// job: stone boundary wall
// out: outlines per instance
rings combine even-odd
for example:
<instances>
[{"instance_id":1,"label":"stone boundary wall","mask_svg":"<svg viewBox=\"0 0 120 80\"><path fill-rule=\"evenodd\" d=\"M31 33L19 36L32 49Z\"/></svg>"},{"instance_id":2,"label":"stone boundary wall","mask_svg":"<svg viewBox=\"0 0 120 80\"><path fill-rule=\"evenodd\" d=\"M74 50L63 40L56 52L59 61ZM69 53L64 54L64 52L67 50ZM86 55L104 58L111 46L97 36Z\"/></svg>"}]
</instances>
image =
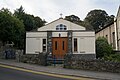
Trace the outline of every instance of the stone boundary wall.
<instances>
[{"instance_id":1,"label":"stone boundary wall","mask_svg":"<svg viewBox=\"0 0 120 80\"><path fill-rule=\"evenodd\" d=\"M41 53L39 54L30 54L20 55L18 61L19 59L19 62L29 63L33 64L37 64L45 66L47 65L46 62L47 64L46 58L46 54Z\"/></svg>"},{"instance_id":2,"label":"stone boundary wall","mask_svg":"<svg viewBox=\"0 0 120 80\"><path fill-rule=\"evenodd\" d=\"M115 62L100 60L95 60L97 59L91 60L85 60L76 58L74 55L67 55L65 58L64 64L64 68L77 69L87 70L100 71L111 72L120 73L120 62Z\"/></svg>"}]
</instances>

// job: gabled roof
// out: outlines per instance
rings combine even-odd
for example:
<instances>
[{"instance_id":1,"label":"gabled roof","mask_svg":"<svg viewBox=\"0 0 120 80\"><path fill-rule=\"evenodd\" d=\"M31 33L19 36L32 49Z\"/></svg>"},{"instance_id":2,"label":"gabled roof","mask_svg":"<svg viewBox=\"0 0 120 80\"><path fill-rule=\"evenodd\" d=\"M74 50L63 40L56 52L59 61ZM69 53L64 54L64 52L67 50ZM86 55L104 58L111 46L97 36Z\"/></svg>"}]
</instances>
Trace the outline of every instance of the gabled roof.
<instances>
[{"instance_id":1,"label":"gabled roof","mask_svg":"<svg viewBox=\"0 0 120 80\"><path fill-rule=\"evenodd\" d=\"M64 18L61 18L57 19L45 25L45 26L53 23L61 19L62 19ZM43 27L43 26L42 25L42 27Z\"/></svg>"},{"instance_id":2,"label":"gabled roof","mask_svg":"<svg viewBox=\"0 0 120 80\"><path fill-rule=\"evenodd\" d=\"M56 28L55 29L56 25L61 24L63 24L67 26L68 28L68 30L85 30L85 27L79 25L66 20L62 18L60 18L58 19L53 21L47 24L46 25L39 28L38 27L38 31L44 31L55 30Z\"/></svg>"},{"instance_id":3,"label":"gabled roof","mask_svg":"<svg viewBox=\"0 0 120 80\"><path fill-rule=\"evenodd\" d=\"M120 15L120 5L118 9L117 16L115 17L119 17Z\"/></svg>"},{"instance_id":4,"label":"gabled roof","mask_svg":"<svg viewBox=\"0 0 120 80\"><path fill-rule=\"evenodd\" d=\"M101 29L95 32L96 33L97 33L103 30L108 27L109 27L114 24L114 21L106 25Z\"/></svg>"}]
</instances>

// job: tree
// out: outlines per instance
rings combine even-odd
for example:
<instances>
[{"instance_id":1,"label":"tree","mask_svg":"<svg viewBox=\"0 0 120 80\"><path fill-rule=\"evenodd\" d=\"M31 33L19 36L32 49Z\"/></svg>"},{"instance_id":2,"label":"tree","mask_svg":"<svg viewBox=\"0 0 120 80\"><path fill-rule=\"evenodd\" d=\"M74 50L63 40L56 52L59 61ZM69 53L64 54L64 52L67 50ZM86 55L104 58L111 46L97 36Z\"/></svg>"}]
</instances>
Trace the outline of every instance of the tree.
<instances>
[{"instance_id":1,"label":"tree","mask_svg":"<svg viewBox=\"0 0 120 80\"><path fill-rule=\"evenodd\" d=\"M84 22L89 22L89 24L93 26L94 30L96 31L100 29L100 27L104 27L104 25L109 23L114 20L114 19L113 15L109 16L104 10L94 10L90 11L87 15L84 20Z\"/></svg>"},{"instance_id":2,"label":"tree","mask_svg":"<svg viewBox=\"0 0 120 80\"><path fill-rule=\"evenodd\" d=\"M65 16L65 20L68 20L69 21L77 24L85 27L87 31L88 30L93 30L93 28L90 23L86 21L87 22L85 22L81 20L80 19L79 17L74 15L69 15L71 16Z\"/></svg>"},{"instance_id":3,"label":"tree","mask_svg":"<svg viewBox=\"0 0 120 80\"><path fill-rule=\"evenodd\" d=\"M96 40L96 57L99 58L103 58L110 55L110 53L111 55L113 50L112 47L108 42L106 38L102 37L98 37Z\"/></svg>"},{"instance_id":4,"label":"tree","mask_svg":"<svg viewBox=\"0 0 120 80\"><path fill-rule=\"evenodd\" d=\"M81 21L79 17L74 15L69 15L71 16L65 16L65 20L67 20L71 22L75 23L79 25L83 25L83 21Z\"/></svg>"},{"instance_id":5,"label":"tree","mask_svg":"<svg viewBox=\"0 0 120 80\"><path fill-rule=\"evenodd\" d=\"M32 30L35 24L33 17L30 15L25 13L23 7L21 5L20 8L16 9L14 13L14 15L22 21L23 21L23 22L25 26L25 30L28 31Z\"/></svg>"},{"instance_id":6,"label":"tree","mask_svg":"<svg viewBox=\"0 0 120 80\"><path fill-rule=\"evenodd\" d=\"M40 27L45 25L46 21L43 20L39 17L35 17L32 15L25 13L23 7L22 6L18 9L16 9L14 15L22 21L23 21L23 22L25 26L25 30L28 31L35 30Z\"/></svg>"},{"instance_id":7,"label":"tree","mask_svg":"<svg viewBox=\"0 0 120 80\"><path fill-rule=\"evenodd\" d=\"M23 19L22 17L23 21L24 25L25 25L25 29L26 31L30 31L34 29L35 25L35 23L34 19L31 15L27 14L24 14Z\"/></svg>"},{"instance_id":8,"label":"tree","mask_svg":"<svg viewBox=\"0 0 120 80\"><path fill-rule=\"evenodd\" d=\"M65 19L72 22L76 22L74 23L81 21L79 17L74 15L69 15L71 16L65 16Z\"/></svg>"},{"instance_id":9,"label":"tree","mask_svg":"<svg viewBox=\"0 0 120 80\"><path fill-rule=\"evenodd\" d=\"M35 25L34 29L36 29L40 27L45 25L46 21L41 19L40 17L34 17Z\"/></svg>"},{"instance_id":10,"label":"tree","mask_svg":"<svg viewBox=\"0 0 120 80\"><path fill-rule=\"evenodd\" d=\"M8 42L6 41L12 42L16 45L15 46L20 48L21 47L23 46L20 44L24 44L22 43L21 43L24 38L23 37L25 31L24 28L24 24L18 19L14 16L12 14L8 9L4 9L4 8L0 10L0 39L3 43Z\"/></svg>"},{"instance_id":11,"label":"tree","mask_svg":"<svg viewBox=\"0 0 120 80\"><path fill-rule=\"evenodd\" d=\"M21 20L23 20L23 17L25 13L23 7L21 5L20 8L15 10L14 15L15 16Z\"/></svg>"},{"instance_id":12,"label":"tree","mask_svg":"<svg viewBox=\"0 0 120 80\"><path fill-rule=\"evenodd\" d=\"M93 26L87 21L83 21L82 24L85 28L86 26L86 30L90 31L94 31Z\"/></svg>"}]
</instances>

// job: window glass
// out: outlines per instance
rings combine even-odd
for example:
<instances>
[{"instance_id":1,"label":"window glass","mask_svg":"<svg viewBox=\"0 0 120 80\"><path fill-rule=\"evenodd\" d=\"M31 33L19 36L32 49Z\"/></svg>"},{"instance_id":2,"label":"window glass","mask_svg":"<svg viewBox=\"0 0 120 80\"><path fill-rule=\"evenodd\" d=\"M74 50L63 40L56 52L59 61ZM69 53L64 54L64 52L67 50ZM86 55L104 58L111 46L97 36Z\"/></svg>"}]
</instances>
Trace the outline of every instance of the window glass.
<instances>
[{"instance_id":1,"label":"window glass","mask_svg":"<svg viewBox=\"0 0 120 80\"><path fill-rule=\"evenodd\" d=\"M115 32L112 33L113 43L113 47L115 50Z\"/></svg>"},{"instance_id":2,"label":"window glass","mask_svg":"<svg viewBox=\"0 0 120 80\"><path fill-rule=\"evenodd\" d=\"M59 28L56 28L56 30L59 30Z\"/></svg>"},{"instance_id":3,"label":"window glass","mask_svg":"<svg viewBox=\"0 0 120 80\"><path fill-rule=\"evenodd\" d=\"M46 39L43 39L43 52L46 52Z\"/></svg>"},{"instance_id":4,"label":"window glass","mask_svg":"<svg viewBox=\"0 0 120 80\"><path fill-rule=\"evenodd\" d=\"M55 50L57 50L57 41L55 41Z\"/></svg>"},{"instance_id":5,"label":"window glass","mask_svg":"<svg viewBox=\"0 0 120 80\"><path fill-rule=\"evenodd\" d=\"M63 49L64 51L64 40L62 44Z\"/></svg>"},{"instance_id":6,"label":"window glass","mask_svg":"<svg viewBox=\"0 0 120 80\"><path fill-rule=\"evenodd\" d=\"M63 30L63 28L60 28L60 30Z\"/></svg>"},{"instance_id":7,"label":"window glass","mask_svg":"<svg viewBox=\"0 0 120 80\"><path fill-rule=\"evenodd\" d=\"M105 36L107 40L108 42L108 35Z\"/></svg>"},{"instance_id":8,"label":"window glass","mask_svg":"<svg viewBox=\"0 0 120 80\"><path fill-rule=\"evenodd\" d=\"M43 46L43 52L47 51L46 50L46 46Z\"/></svg>"},{"instance_id":9,"label":"window glass","mask_svg":"<svg viewBox=\"0 0 120 80\"><path fill-rule=\"evenodd\" d=\"M64 26L62 25L64 24L60 24L60 27Z\"/></svg>"},{"instance_id":10,"label":"window glass","mask_svg":"<svg viewBox=\"0 0 120 80\"><path fill-rule=\"evenodd\" d=\"M77 52L77 38L74 38L74 52Z\"/></svg>"},{"instance_id":11,"label":"window glass","mask_svg":"<svg viewBox=\"0 0 120 80\"><path fill-rule=\"evenodd\" d=\"M66 30L66 28L63 29Z\"/></svg>"},{"instance_id":12,"label":"window glass","mask_svg":"<svg viewBox=\"0 0 120 80\"><path fill-rule=\"evenodd\" d=\"M46 39L43 39L43 44L46 44Z\"/></svg>"}]
</instances>

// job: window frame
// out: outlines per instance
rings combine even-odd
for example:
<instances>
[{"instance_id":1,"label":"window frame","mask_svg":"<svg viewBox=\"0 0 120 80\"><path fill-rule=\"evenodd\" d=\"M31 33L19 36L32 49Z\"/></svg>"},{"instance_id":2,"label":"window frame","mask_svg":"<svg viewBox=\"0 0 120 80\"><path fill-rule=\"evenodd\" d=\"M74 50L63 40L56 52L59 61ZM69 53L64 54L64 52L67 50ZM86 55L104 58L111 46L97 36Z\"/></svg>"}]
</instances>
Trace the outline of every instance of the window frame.
<instances>
[{"instance_id":1,"label":"window frame","mask_svg":"<svg viewBox=\"0 0 120 80\"><path fill-rule=\"evenodd\" d=\"M47 51L46 43L47 45L47 39L42 39L42 51L45 52Z\"/></svg>"},{"instance_id":2,"label":"window frame","mask_svg":"<svg viewBox=\"0 0 120 80\"><path fill-rule=\"evenodd\" d=\"M60 24L56 26L56 30L59 31L63 31L67 30L67 27L65 25L61 24Z\"/></svg>"},{"instance_id":3,"label":"window frame","mask_svg":"<svg viewBox=\"0 0 120 80\"><path fill-rule=\"evenodd\" d=\"M74 43L74 52L78 52L78 39L76 38L73 39Z\"/></svg>"},{"instance_id":4,"label":"window frame","mask_svg":"<svg viewBox=\"0 0 120 80\"><path fill-rule=\"evenodd\" d=\"M113 42L112 41L113 45L114 50L116 46L115 41L115 32L112 32L112 36Z\"/></svg>"}]
</instances>

